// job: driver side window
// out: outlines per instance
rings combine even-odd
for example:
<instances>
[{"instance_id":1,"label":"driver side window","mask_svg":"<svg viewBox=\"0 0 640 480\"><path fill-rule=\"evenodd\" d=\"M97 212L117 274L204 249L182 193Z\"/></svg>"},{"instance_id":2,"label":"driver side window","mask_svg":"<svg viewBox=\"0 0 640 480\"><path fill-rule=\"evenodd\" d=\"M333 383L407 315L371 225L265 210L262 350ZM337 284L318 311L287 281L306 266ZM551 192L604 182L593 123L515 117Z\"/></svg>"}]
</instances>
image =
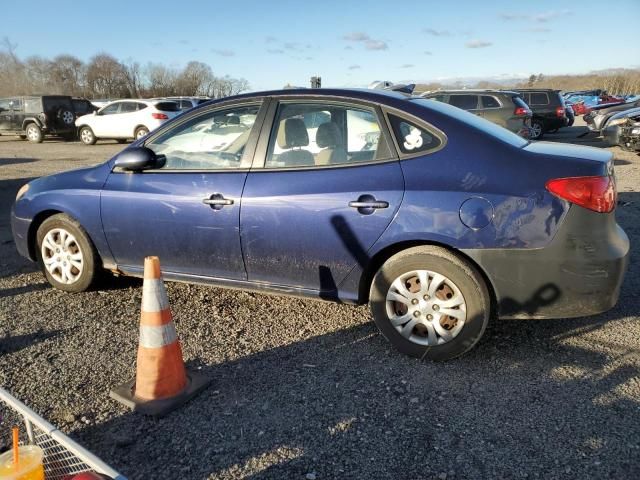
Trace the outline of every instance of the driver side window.
<instances>
[{"instance_id":1,"label":"driver side window","mask_svg":"<svg viewBox=\"0 0 640 480\"><path fill-rule=\"evenodd\" d=\"M164 155L166 159L163 169L172 170L209 170L249 168L252 159L243 154L249 139L261 105L245 105L222 110L210 111L190 119L169 130L145 145L159 155Z\"/></svg>"},{"instance_id":2,"label":"driver side window","mask_svg":"<svg viewBox=\"0 0 640 480\"><path fill-rule=\"evenodd\" d=\"M114 103L116 104L111 104L105 107L100 111L100 115L109 115L118 113L121 104L119 103Z\"/></svg>"}]
</instances>

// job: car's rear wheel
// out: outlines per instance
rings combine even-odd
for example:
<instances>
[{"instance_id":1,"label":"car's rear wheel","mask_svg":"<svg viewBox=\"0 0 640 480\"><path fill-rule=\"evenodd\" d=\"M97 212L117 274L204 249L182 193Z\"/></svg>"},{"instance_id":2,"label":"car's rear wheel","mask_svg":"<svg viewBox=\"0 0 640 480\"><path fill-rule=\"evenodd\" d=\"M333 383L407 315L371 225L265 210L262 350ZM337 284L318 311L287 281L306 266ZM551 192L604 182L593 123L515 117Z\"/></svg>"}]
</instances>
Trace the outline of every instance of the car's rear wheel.
<instances>
[{"instance_id":1,"label":"car's rear wheel","mask_svg":"<svg viewBox=\"0 0 640 480\"><path fill-rule=\"evenodd\" d=\"M79 133L80 140L86 145L93 145L96 143L97 139L91 128L87 126L83 126L80 130Z\"/></svg>"},{"instance_id":2,"label":"car's rear wheel","mask_svg":"<svg viewBox=\"0 0 640 480\"><path fill-rule=\"evenodd\" d=\"M544 133L544 124L539 120L535 120L532 122L531 129L531 134L530 139L534 140L538 140L542 138Z\"/></svg>"},{"instance_id":3,"label":"car's rear wheel","mask_svg":"<svg viewBox=\"0 0 640 480\"><path fill-rule=\"evenodd\" d=\"M139 127L135 130L134 137L137 140L145 136L149 133L149 130L145 127Z\"/></svg>"},{"instance_id":4,"label":"car's rear wheel","mask_svg":"<svg viewBox=\"0 0 640 480\"><path fill-rule=\"evenodd\" d=\"M25 134L26 132L26 138L30 141L34 143L42 143L43 139L43 133L41 129L37 124L33 123L29 123L26 127Z\"/></svg>"},{"instance_id":5,"label":"car's rear wheel","mask_svg":"<svg viewBox=\"0 0 640 480\"><path fill-rule=\"evenodd\" d=\"M37 241L38 259L47 279L52 286L58 289L71 292L79 292L87 290L92 284L97 276L98 255L90 239L79 223L65 214L56 214L45 220L39 228L36 235Z\"/></svg>"},{"instance_id":6,"label":"car's rear wheel","mask_svg":"<svg viewBox=\"0 0 640 480\"><path fill-rule=\"evenodd\" d=\"M370 306L374 320L383 335L400 352L411 356L436 360L447 360L461 355L469 350L479 341L489 321L491 304L488 289L481 275L472 265L445 249L433 245L409 248L389 258L374 277L370 292Z\"/></svg>"}]
</instances>

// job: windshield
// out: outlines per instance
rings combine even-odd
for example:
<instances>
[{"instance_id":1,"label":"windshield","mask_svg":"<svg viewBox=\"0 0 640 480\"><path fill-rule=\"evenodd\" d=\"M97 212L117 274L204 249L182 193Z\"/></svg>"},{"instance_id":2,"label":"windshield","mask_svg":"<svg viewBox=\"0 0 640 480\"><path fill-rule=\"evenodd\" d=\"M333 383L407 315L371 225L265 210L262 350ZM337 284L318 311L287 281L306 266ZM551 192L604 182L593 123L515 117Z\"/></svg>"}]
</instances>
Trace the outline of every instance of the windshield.
<instances>
[{"instance_id":1,"label":"windshield","mask_svg":"<svg viewBox=\"0 0 640 480\"><path fill-rule=\"evenodd\" d=\"M498 140L518 148L524 148L529 142L521 137L500 126L469 112L435 100L420 98L412 98L411 101L416 103L454 118L497 139Z\"/></svg>"}]
</instances>

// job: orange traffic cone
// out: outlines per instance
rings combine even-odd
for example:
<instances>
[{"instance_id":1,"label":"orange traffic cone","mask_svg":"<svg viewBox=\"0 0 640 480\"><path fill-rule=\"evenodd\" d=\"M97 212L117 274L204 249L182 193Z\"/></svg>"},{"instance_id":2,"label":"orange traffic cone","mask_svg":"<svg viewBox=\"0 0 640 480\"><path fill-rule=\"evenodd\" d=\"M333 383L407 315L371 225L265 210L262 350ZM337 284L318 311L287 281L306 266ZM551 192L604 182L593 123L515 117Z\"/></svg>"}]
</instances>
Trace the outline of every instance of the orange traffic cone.
<instances>
[{"instance_id":1,"label":"orange traffic cone","mask_svg":"<svg viewBox=\"0 0 640 480\"><path fill-rule=\"evenodd\" d=\"M136 378L115 389L110 392L111 397L133 409L147 414L160 416L167 413L186 401L207 385L209 380L199 375L187 372L182 356L182 352L171 313L165 288L161 276L159 258L154 256L145 258L140 330Z\"/></svg>"}]
</instances>

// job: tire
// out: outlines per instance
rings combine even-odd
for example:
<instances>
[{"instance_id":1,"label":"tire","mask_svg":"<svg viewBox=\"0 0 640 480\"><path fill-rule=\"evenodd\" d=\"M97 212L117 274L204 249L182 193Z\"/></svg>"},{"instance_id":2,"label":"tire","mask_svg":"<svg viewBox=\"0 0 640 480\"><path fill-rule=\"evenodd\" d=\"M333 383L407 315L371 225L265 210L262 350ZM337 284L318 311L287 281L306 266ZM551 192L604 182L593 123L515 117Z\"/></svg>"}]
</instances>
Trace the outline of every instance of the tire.
<instances>
[{"instance_id":1,"label":"tire","mask_svg":"<svg viewBox=\"0 0 640 480\"><path fill-rule=\"evenodd\" d=\"M27 138L27 136L25 135L18 135L18 138L21 140L26 140Z\"/></svg>"},{"instance_id":2,"label":"tire","mask_svg":"<svg viewBox=\"0 0 640 480\"><path fill-rule=\"evenodd\" d=\"M99 257L93 244L84 230L78 222L65 214L56 214L46 219L39 227L36 236L38 261L48 281L54 288L69 292L79 292L86 291L98 277L97 267L99 263Z\"/></svg>"},{"instance_id":3,"label":"tire","mask_svg":"<svg viewBox=\"0 0 640 480\"><path fill-rule=\"evenodd\" d=\"M26 137L30 142L35 143L42 143L44 135L41 129L37 124L33 123L29 123L26 127L25 131Z\"/></svg>"},{"instance_id":4,"label":"tire","mask_svg":"<svg viewBox=\"0 0 640 480\"><path fill-rule=\"evenodd\" d=\"M91 128L87 126L84 126L80 128L79 133L79 137L82 142L86 145L93 145L96 143L97 139Z\"/></svg>"},{"instance_id":5,"label":"tire","mask_svg":"<svg viewBox=\"0 0 640 480\"><path fill-rule=\"evenodd\" d=\"M375 323L384 337L400 352L410 356L440 361L452 359L463 354L475 346L482 336L490 318L491 304L489 292L481 274L469 263L443 248L434 246L421 246L407 249L389 258L374 276L370 291L370 307ZM435 312L446 309L450 312L463 311L460 318ZM395 285L403 285L408 296L402 295ZM389 301L389 295L398 299L400 295L407 302ZM432 285L438 273L444 280ZM397 327L391 323L394 316L400 320ZM421 287L425 282L419 283L420 274L429 287ZM408 330L408 335L402 335L399 329Z\"/></svg>"},{"instance_id":6,"label":"tire","mask_svg":"<svg viewBox=\"0 0 640 480\"><path fill-rule=\"evenodd\" d=\"M134 140L137 140L145 136L149 133L149 131L146 127L142 126L137 128L134 133Z\"/></svg>"},{"instance_id":7,"label":"tire","mask_svg":"<svg viewBox=\"0 0 640 480\"><path fill-rule=\"evenodd\" d=\"M531 134L530 139L535 140L539 140L543 137L544 131L545 131L543 122L539 120L534 120L531 125Z\"/></svg>"},{"instance_id":8,"label":"tire","mask_svg":"<svg viewBox=\"0 0 640 480\"><path fill-rule=\"evenodd\" d=\"M61 108L57 110L57 117L61 125L66 126L64 127L69 127L73 126L75 119L75 115L72 111Z\"/></svg>"}]
</instances>

